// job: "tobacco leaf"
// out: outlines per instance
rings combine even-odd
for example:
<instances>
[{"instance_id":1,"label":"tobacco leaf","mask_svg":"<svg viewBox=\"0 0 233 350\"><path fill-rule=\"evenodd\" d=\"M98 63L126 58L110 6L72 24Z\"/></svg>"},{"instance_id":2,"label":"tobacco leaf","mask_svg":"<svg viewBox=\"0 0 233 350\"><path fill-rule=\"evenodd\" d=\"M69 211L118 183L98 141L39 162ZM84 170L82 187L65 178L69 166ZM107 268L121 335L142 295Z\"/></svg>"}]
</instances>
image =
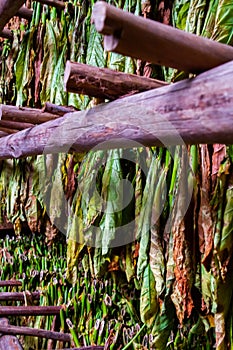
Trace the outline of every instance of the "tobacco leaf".
<instances>
[{"instance_id":1,"label":"tobacco leaf","mask_svg":"<svg viewBox=\"0 0 233 350\"><path fill-rule=\"evenodd\" d=\"M160 218L166 197L167 192L166 189L166 181L167 169L163 168L158 175L159 179L156 187L155 192L152 209L151 224L150 247L149 252L150 262L150 266L154 276L156 284L156 290L158 295L160 295L164 289L165 285L165 262L164 253L162 245L162 239L161 230L159 222L160 222Z\"/></svg>"},{"instance_id":2,"label":"tobacco leaf","mask_svg":"<svg viewBox=\"0 0 233 350\"><path fill-rule=\"evenodd\" d=\"M212 208L210 204L211 198L211 161L209 151L207 145L200 145L201 172L200 189L200 207L198 220L198 224L199 244L200 250L203 255L202 262L208 271L210 268L210 264L212 255L213 243L214 226Z\"/></svg>"},{"instance_id":3,"label":"tobacco leaf","mask_svg":"<svg viewBox=\"0 0 233 350\"><path fill-rule=\"evenodd\" d=\"M144 270L142 282L140 301L140 315L142 322L146 324L148 328L152 328L157 313L159 309L158 300L155 285L155 280L149 264L148 264Z\"/></svg>"},{"instance_id":4,"label":"tobacco leaf","mask_svg":"<svg viewBox=\"0 0 233 350\"><path fill-rule=\"evenodd\" d=\"M233 43L233 12L232 1L230 0L220 0L217 9L216 13L215 24L212 32L211 39L216 41L230 45L232 45Z\"/></svg>"},{"instance_id":5,"label":"tobacco leaf","mask_svg":"<svg viewBox=\"0 0 233 350\"><path fill-rule=\"evenodd\" d=\"M175 281L173 287L172 300L176 308L176 313L181 325L184 320L190 316L194 306L191 292L194 281L194 273L195 275L193 260L192 246L193 242L192 240L193 234L192 220L193 216L192 208L189 208L189 203L188 199L190 190L194 190L189 188L190 184L189 177L192 176L189 169L187 155L185 151L185 147L182 147L182 153L181 164L178 177L179 181L177 190L176 199L173 210L172 230L173 240L173 255L175 266L174 272L175 274Z\"/></svg>"},{"instance_id":6,"label":"tobacco leaf","mask_svg":"<svg viewBox=\"0 0 233 350\"><path fill-rule=\"evenodd\" d=\"M155 156L152 159L146 181L146 184L143 192L142 205L141 211L138 224L138 229L136 233L136 239L141 241L140 242L139 255L137 265L137 277L139 278L143 275L144 270L148 264L149 259L148 255L150 238L151 219L152 209L152 205L154 197L155 190L158 179L158 171L160 163L160 159Z\"/></svg>"},{"instance_id":7,"label":"tobacco leaf","mask_svg":"<svg viewBox=\"0 0 233 350\"><path fill-rule=\"evenodd\" d=\"M103 209L102 209L104 213L100 222L100 228L102 232L102 254L105 255L108 251L112 241L116 238L117 228L121 231L122 221L122 210L124 206L123 201L124 190L122 181L123 177L120 161L122 153L122 150L113 149L109 151L106 165L102 180L102 189ZM119 246L122 242L119 242Z\"/></svg>"}]
</instances>

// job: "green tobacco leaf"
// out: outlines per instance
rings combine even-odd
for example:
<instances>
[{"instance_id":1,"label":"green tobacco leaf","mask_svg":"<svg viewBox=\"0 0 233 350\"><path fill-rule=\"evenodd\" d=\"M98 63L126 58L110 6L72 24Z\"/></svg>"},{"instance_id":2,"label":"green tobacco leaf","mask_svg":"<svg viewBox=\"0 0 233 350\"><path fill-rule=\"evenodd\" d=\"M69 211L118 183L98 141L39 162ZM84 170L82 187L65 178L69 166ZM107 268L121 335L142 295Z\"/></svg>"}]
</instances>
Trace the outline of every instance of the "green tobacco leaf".
<instances>
[{"instance_id":1,"label":"green tobacco leaf","mask_svg":"<svg viewBox=\"0 0 233 350\"><path fill-rule=\"evenodd\" d=\"M165 274L165 262L162 244L162 238L160 234L159 218L163 209L165 200L166 192L166 181L167 169L162 169L159 175L159 180L156 187L152 210L151 227L150 248L149 252L150 260L150 266L154 276L156 283L156 289L159 296L161 294L165 286L164 276Z\"/></svg>"},{"instance_id":2,"label":"green tobacco leaf","mask_svg":"<svg viewBox=\"0 0 233 350\"><path fill-rule=\"evenodd\" d=\"M182 30L185 30L188 13L190 5L190 0L175 0L174 4L173 5L172 13L173 25L178 28Z\"/></svg>"},{"instance_id":3,"label":"green tobacco leaf","mask_svg":"<svg viewBox=\"0 0 233 350\"><path fill-rule=\"evenodd\" d=\"M159 158L153 157L151 163L149 171L147 176L146 185L143 194L142 203L142 207L139 219L138 226L138 230L136 233L136 238L138 241L141 236L140 245L138 261L137 266L137 275L139 279L142 274L146 266L147 266L149 257L148 256L150 236L152 206L156 184L158 180L158 169L160 162Z\"/></svg>"},{"instance_id":4,"label":"green tobacco leaf","mask_svg":"<svg viewBox=\"0 0 233 350\"><path fill-rule=\"evenodd\" d=\"M144 271L142 285L141 289L140 304L140 315L142 322L146 324L149 329L153 324L157 313L159 309L158 301L157 296L155 285L155 280L149 264L148 264Z\"/></svg>"},{"instance_id":5,"label":"green tobacco leaf","mask_svg":"<svg viewBox=\"0 0 233 350\"><path fill-rule=\"evenodd\" d=\"M212 32L211 39L214 40L230 45L232 45L233 43L233 10L232 1L230 0L220 0L219 3L216 14L215 23L214 27Z\"/></svg>"},{"instance_id":6,"label":"green tobacco leaf","mask_svg":"<svg viewBox=\"0 0 233 350\"><path fill-rule=\"evenodd\" d=\"M91 25L90 34L88 43L86 59L86 63L90 65L100 67L104 67L105 65L105 61L103 45L102 43L103 39L101 34L97 32L94 25Z\"/></svg>"},{"instance_id":7,"label":"green tobacco leaf","mask_svg":"<svg viewBox=\"0 0 233 350\"><path fill-rule=\"evenodd\" d=\"M32 46L33 48L33 36L35 29L33 26L30 31L26 32L24 36L19 54L14 67L15 71L16 80L17 98L16 105L19 106L23 106L25 102L27 99L27 91L26 87L30 82L32 78L32 76L30 76L31 71L30 68L30 60L32 60L34 56Z\"/></svg>"},{"instance_id":8,"label":"green tobacco leaf","mask_svg":"<svg viewBox=\"0 0 233 350\"><path fill-rule=\"evenodd\" d=\"M103 175L102 182L102 195L104 207L104 213L100 223L100 227L102 232L102 255L107 254L109 248L112 240L114 240L116 234L117 228L122 225L123 194L122 171L120 161L122 153L122 150L113 149L109 151L106 167Z\"/></svg>"},{"instance_id":9,"label":"green tobacco leaf","mask_svg":"<svg viewBox=\"0 0 233 350\"><path fill-rule=\"evenodd\" d=\"M57 62L58 53L57 46L57 40L53 23L51 21L47 21L46 24L46 32L44 40L45 41L44 50L44 58L41 67L41 79L42 87L40 95L41 103L43 104L48 101L50 100L50 89L53 77L54 72Z\"/></svg>"},{"instance_id":10,"label":"green tobacco leaf","mask_svg":"<svg viewBox=\"0 0 233 350\"><path fill-rule=\"evenodd\" d=\"M67 99L68 97L67 93L64 90L64 74L66 61L67 49L67 44L65 44L61 53L58 59L54 72L51 83L50 100L53 103L59 105L67 105L68 103Z\"/></svg>"},{"instance_id":11,"label":"green tobacco leaf","mask_svg":"<svg viewBox=\"0 0 233 350\"><path fill-rule=\"evenodd\" d=\"M215 25L216 16L217 12L218 4L219 4L219 0L210 0L210 1L207 14L206 13L206 17L201 35L209 38L212 36Z\"/></svg>"},{"instance_id":12,"label":"green tobacco leaf","mask_svg":"<svg viewBox=\"0 0 233 350\"><path fill-rule=\"evenodd\" d=\"M207 0L191 0L187 20L186 27L186 31L197 34L197 35L201 35L201 34L205 19L205 11Z\"/></svg>"}]
</instances>

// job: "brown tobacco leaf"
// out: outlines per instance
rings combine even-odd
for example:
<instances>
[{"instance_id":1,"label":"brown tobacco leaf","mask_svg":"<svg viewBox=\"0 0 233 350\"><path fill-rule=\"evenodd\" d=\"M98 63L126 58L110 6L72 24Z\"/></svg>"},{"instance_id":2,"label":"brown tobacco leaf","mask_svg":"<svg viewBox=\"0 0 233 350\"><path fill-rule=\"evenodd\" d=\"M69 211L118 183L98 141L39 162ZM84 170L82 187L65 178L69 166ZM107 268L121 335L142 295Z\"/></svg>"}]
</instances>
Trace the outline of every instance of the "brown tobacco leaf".
<instances>
[{"instance_id":1,"label":"brown tobacco leaf","mask_svg":"<svg viewBox=\"0 0 233 350\"><path fill-rule=\"evenodd\" d=\"M67 159L68 164L67 171L67 180L65 186L65 194L67 201L72 202L77 186L76 180L76 176L74 170L74 166L76 165L75 156L73 155L69 155Z\"/></svg>"},{"instance_id":2,"label":"brown tobacco leaf","mask_svg":"<svg viewBox=\"0 0 233 350\"><path fill-rule=\"evenodd\" d=\"M200 192L200 207L198 221L199 243L200 247L200 251L203 255L202 262L208 271L210 268L210 264L212 256L213 240L213 226L212 209L210 205L211 193L211 167L209 150L207 145L200 145L201 161L201 169Z\"/></svg>"},{"instance_id":3,"label":"brown tobacco leaf","mask_svg":"<svg viewBox=\"0 0 233 350\"><path fill-rule=\"evenodd\" d=\"M36 55L34 65L35 69L34 73L35 71L35 103L36 107L40 108L40 99L41 81L40 76L41 66L43 59L43 38L45 34L45 30L44 26L42 26L38 29L36 42L38 43L36 51Z\"/></svg>"},{"instance_id":4,"label":"brown tobacco leaf","mask_svg":"<svg viewBox=\"0 0 233 350\"><path fill-rule=\"evenodd\" d=\"M192 206L189 208L188 198L188 194L192 187L189 188L190 173L188 169L188 160L184 152L182 156L181 167L178 175L179 181L175 204L173 210L172 230L173 240L173 257L175 266L174 270L175 280L171 297L176 309L177 316L181 324L183 323L184 319L190 317L194 306L194 304L191 293L194 280L194 273L195 275L193 260L193 236L192 219L193 213Z\"/></svg>"},{"instance_id":5,"label":"brown tobacco leaf","mask_svg":"<svg viewBox=\"0 0 233 350\"><path fill-rule=\"evenodd\" d=\"M212 190L214 190L217 181L217 177L220 165L226 156L226 145L220 144L214 144L213 146L212 165Z\"/></svg>"}]
</instances>

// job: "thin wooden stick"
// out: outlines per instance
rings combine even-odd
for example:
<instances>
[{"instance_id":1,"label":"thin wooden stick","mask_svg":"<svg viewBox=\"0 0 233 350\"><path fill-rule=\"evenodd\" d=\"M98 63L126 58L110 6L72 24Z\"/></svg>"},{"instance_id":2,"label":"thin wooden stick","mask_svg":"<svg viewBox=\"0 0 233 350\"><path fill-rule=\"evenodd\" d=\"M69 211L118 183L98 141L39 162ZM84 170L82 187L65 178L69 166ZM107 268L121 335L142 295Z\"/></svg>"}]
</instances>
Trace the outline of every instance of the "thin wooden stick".
<instances>
[{"instance_id":1,"label":"thin wooden stick","mask_svg":"<svg viewBox=\"0 0 233 350\"><path fill-rule=\"evenodd\" d=\"M0 131L2 131L8 134L13 134L18 132L19 130L11 128L7 128L7 127L0 126Z\"/></svg>"},{"instance_id":2,"label":"thin wooden stick","mask_svg":"<svg viewBox=\"0 0 233 350\"><path fill-rule=\"evenodd\" d=\"M43 111L43 110L31 108L22 107L18 107L9 105L0 105L0 120L4 120L34 124L39 124L52 120L59 118L61 116L50 113L44 112Z\"/></svg>"},{"instance_id":3,"label":"thin wooden stick","mask_svg":"<svg viewBox=\"0 0 233 350\"><path fill-rule=\"evenodd\" d=\"M212 40L189 33L158 22L137 16L108 4L102 0L94 4L92 16L97 31L105 35L104 40L104 46L106 51L113 51L124 55L142 59L143 60L189 72L195 73L199 73L215 67L227 62L233 60L233 49L231 46L212 41Z\"/></svg>"},{"instance_id":4,"label":"thin wooden stick","mask_svg":"<svg viewBox=\"0 0 233 350\"><path fill-rule=\"evenodd\" d=\"M138 92L140 92L168 85L166 82L160 81L131 74L127 74L109 69L94 67L89 65L67 61L64 76L64 82L65 90L69 92L78 93L100 98L106 98L111 100L116 99L122 96Z\"/></svg>"},{"instance_id":5,"label":"thin wooden stick","mask_svg":"<svg viewBox=\"0 0 233 350\"><path fill-rule=\"evenodd\" d=\"M26 293L22 292L0 292L0 301L24 301L25 299L25 297L31 299L31 298L34 300L39 300L41 293L39 292L33 292L28 294L26 291Z\"/></svg>"},{"instance_id":6,"label":"thin wooden stick","mask_svg":"<svg viewBox=\"0 0 233 350\"><path fill-rule=\"evenodd\" d=\"M0 313L1 317L4 316L19 316L48 315L55 315L60 313L61 307L62 306L0 306Z\"/></svg>"},{"instance_id":7,"label":"thin wooden stick","mask_svg":"<svg viewBox=\"0 0 233 350\"><path fill-rule=\"evenodd\" d=\"M63 116L64 114L72 112L77 111L74 107L70 106L58 106L58 105L47 102L46 102L42 110L44 112L45 112L57 115L58 116Z\"/></svg>"},{"instance_id":8,"label":"thin wooden stick","mask_svg":"<svg viewBox=\"0 0 233 350\"><path fill-rule=\"evenodd\" d=\"M10 326L12 325L6 326L1 326L0 324L0 333L4 334L15 335L24 335L36 337L40 337L50 339L58 340L67 342L71 342L71 338L70 334L63 333L51 331L46 330L27 327Z\"/></svg>"},{"instance_id":9,"label":"thin wooden stick","mask_svg":"<svg viewBox=\"0 0 233 350\"><path fill-rule=\"evenodd\" d=\"M11 129L15 129L20 130L26 129L34 126L34 124L30 123L19 122L15 121L4 120L0 120L0 128L3 127Z\"/></svg>"},{"instance_id":10,"label":"thin wooden stick","mask_svg":"<svg viewBox=\"0 0 233 350\"><path fill-rule=\"evenodd\" d=\"M11 287L16 286L22 286L22 282L18 280L5 280L7 281L0 280L0 287L13 286Z\"/></svg>"}]
</instances>

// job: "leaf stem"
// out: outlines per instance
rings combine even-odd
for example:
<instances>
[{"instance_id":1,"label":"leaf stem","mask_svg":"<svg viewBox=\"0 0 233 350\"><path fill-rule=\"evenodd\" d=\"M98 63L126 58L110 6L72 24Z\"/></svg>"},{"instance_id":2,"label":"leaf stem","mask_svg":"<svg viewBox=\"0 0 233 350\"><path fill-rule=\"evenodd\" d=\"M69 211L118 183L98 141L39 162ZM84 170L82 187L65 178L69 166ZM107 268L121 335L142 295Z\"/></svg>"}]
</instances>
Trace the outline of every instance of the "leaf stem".
<instances>
[{"instance_id":1,"label":"leaf stem","mask_svg":"<svg viewBox=\"0 0 233 350\"><path fill-rule=\"evenodd\" d=\"M125 350L129 348L141 333L144 329L146 326L146 324L143 324L143 325L133 338L132 338L128 344L126 344L126 346L121 349L124 350Z\"/></svg>"}]
</instances>

